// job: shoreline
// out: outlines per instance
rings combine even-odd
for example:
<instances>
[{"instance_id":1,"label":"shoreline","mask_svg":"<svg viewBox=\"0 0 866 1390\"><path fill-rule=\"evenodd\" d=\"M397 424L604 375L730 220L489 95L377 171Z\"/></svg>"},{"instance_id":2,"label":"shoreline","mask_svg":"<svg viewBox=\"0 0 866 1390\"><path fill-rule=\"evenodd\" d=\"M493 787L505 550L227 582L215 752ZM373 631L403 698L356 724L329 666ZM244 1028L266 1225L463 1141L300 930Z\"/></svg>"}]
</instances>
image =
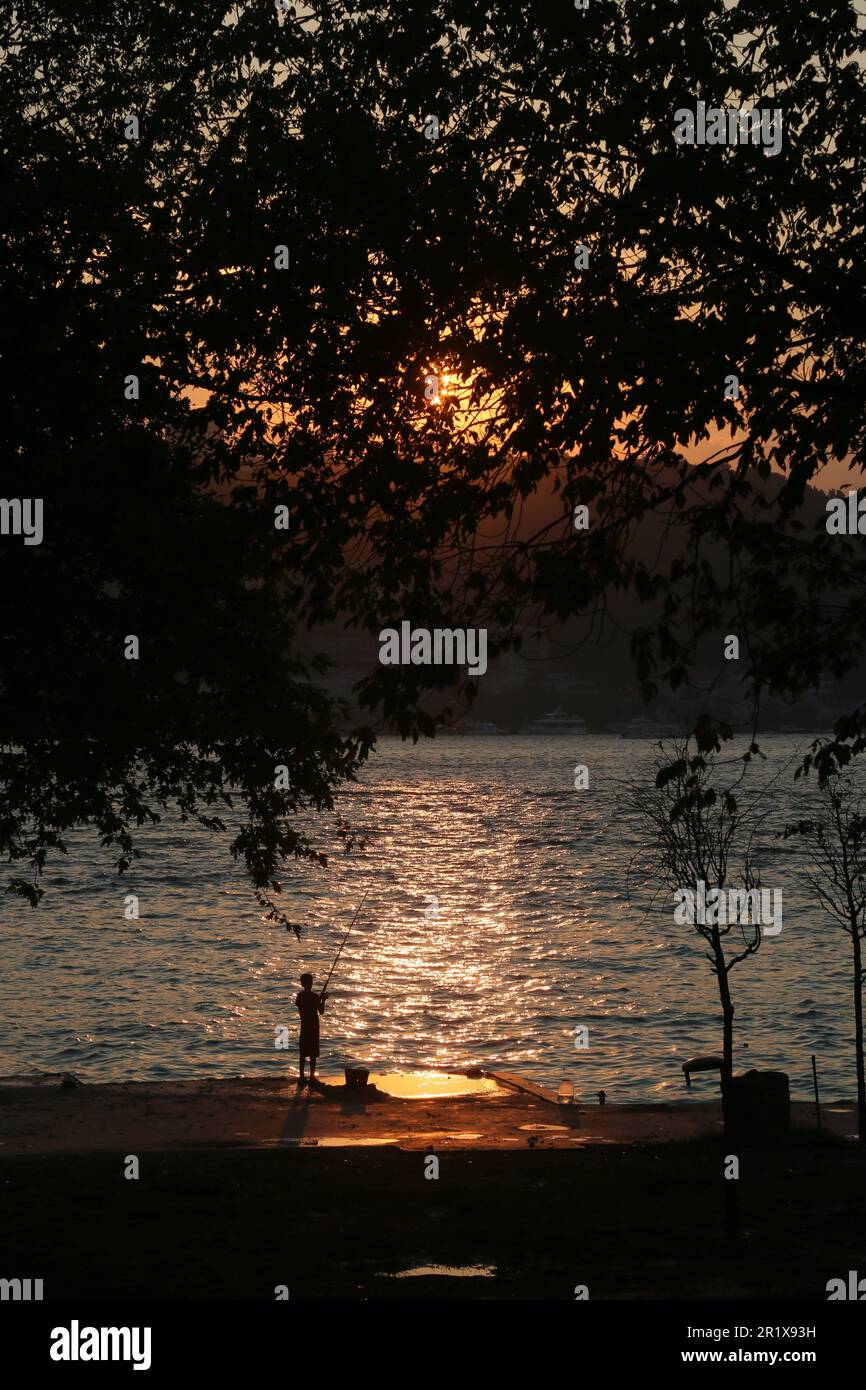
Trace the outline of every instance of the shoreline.
<instances>
[{"instance_id":1,"label":"shoreline","mask_svg":"<svg viewBox=\"0 0 866 1390\"><path fill-rule=\"evenodd\" d=\"M741 1180L728 1182L719 1101L564 1107L538 1090L485 1077L485 1088L470 1095L406 1098L338 1086L308 1095L271 1078L77 1085L0 1085L0 1185L7 1196L4 1212L4 1270L44 1279L45 1299L274 1300L277 1288L298 1301L573 1301L579 1285L594 1299L767 1299L825 1299L827 1281L861 1265L866 1225L862 1151L841 1137L854 1127L854 1106L826 1107L824 1133L815 1132L813 1106L792 1104L792 1129L760 1141L736 1142Z\"/></svg>"},{"instance_id":2,"label":"shoreline","mask_svg":"<svg viewBox=\"0 0 866 1390\"><path fill-rule=\"evenodd\" d=\"M272 1076L83 1084L75 1079L62 1085L61 1074L38 1079L0 1078L0 1152L1 1156L198 1149L394 1147L401 1150L436 1149L500 1150L584 1148L597 1145L666 1144L722 1136L719 1096L670 1102L562 1105L551 1091L519 1076L473 1069L470 1074L442 1073L469 1092L400 1095L381 1087L399 1085L400 1077L371 1077L374 1084L355 1092L325 1076L315 1091ZM853 1101L822 1106L823 1130L836 1138L855 1137L856 1109ZM814 1104L795 1100L791 1104L791 1132L815 1132ZM405 1079L423 1091L423 1079L407 1074Z\"/></svg>"}]
</instances>

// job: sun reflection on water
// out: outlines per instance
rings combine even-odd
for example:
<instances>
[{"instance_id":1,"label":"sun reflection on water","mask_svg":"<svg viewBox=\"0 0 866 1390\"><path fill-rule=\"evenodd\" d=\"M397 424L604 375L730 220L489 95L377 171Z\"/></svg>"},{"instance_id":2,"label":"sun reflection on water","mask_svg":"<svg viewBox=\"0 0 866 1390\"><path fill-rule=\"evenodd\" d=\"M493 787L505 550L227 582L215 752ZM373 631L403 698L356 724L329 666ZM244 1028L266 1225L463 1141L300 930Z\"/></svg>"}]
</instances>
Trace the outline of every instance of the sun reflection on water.
<instances>
[{"instance_id":1,"label":"sun reflection on water","mask_svg":"<svg viewBox=\"0 0 866 1390\"><path fill-rule=\"evenodd\" d=\"M479 1067L519 1072L554 1089L567 1079L581 1098L605 1088L611 1100L682 1096L682 1059L718 1047L718 1000L705 959L662 902L647 918L644 904L629 904L628 861L636 844L634 827L616 809L617 782L634 776L636 760L651 755L632 741L584 737L444 738L415 747L384 739L362 782L341 796L339 808L372 843L364 857L335 855L328 870L293 864L285 881L288 915L307 924L303 941L265 927L240 871L206 832L167 820L143 834L144 855L120 884L87 832L73 834L68 858L45 878L49 892L37 923L13 903L4 905L0 1072L71 1069L92 1080L153 1076L254 1075L292 1069L297 1054L275 1048L275 1029L297 1027L294 1000L301 971L311 969L320 985L367 885L371 893L336 970L322 1026L321 1073L333 1075L355 1061L379 1073ZM851 1092L847 970L832 929L822 930L814 902L786 864L786 911L797 924L741 968L735 981L739 1052L735 1063L790 1071L794 1095L810 1093L809 1054L819 1053L828 1101ZM592 797L575 795L571 773L578 756L596 768ZM126 923L117 907L124 891L141 895L141 921ZM589 1047L575 1050L576 1026L589 1028ZM789 812L780 799L779 824Z\"/></svg>"}]
</instances>

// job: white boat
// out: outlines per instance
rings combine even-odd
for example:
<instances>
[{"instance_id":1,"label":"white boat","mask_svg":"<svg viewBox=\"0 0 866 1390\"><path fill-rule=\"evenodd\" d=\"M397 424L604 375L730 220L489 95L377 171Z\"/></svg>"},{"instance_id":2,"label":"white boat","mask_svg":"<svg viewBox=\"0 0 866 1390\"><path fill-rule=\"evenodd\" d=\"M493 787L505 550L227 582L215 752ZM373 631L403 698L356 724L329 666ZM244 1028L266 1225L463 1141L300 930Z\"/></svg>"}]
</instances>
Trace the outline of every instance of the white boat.
<instances>
[{"instance_id":1,"label":"white boat","mask_svg":"<svg viewBox=\"0 0 866 1390\"><path fill-rule=\"evenodd\" d=\"M524 731L534 734L578 734L586 732L586 722L579 717L566 714L560 708L530 723Z\"/></svg>"}]
</instances>

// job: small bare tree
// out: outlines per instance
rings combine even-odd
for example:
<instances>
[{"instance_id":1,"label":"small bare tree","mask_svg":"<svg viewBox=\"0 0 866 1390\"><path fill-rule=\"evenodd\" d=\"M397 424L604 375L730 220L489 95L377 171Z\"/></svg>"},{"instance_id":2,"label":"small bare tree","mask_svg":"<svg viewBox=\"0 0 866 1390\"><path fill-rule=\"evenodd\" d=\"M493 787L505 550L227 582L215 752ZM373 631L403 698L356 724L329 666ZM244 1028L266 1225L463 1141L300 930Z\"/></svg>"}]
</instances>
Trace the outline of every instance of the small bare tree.
<instances>
[{"instance_id":1,"label":"small bare tree","mask_svg":"<svg viewBox=\"0 0 866 1390\"><path fill-rule=\"evenodd\" d=\"M713 755L686 739L667 749L660 743L654 788L632 785L629 800L651 831L652 839L640 855L659 887L677 892L704 884L717 903L732 882L738 890L737 922L733 922L728 911L708 911L703 922L694 913L693 930L708 944L707 958L717 979L723 1022L721 1088L725 1130L730 1129L730 1086L733 1070L733 1006L729 976L734 966L758 950L762 940L760 913L748 910L760 899L760 881L753 864L753 840L763 813L757 797L743 807L737 799L750 759L758 751L753 744L746 756L720 766ZM710 783L721 773L725 784L718 790Z\"/></svg>"},{"instance_id":2,"label":"small bare tree","mask_svg":"<svg viewBox=\"0 0 866 1390\"><path fill-rule=\"evenodd\" d=\"M863 942L866 935L866 804L862 795L857 793L850 776L836 770L819 776L820 809L811 816L786 827L784 837L802 836L815 857L814 867L807 870L807 877L822 906L847 934L851 943L859 1142L866 1145L866 1071L864 1067L863 1000Z\"/></svg>"}]
</instances>

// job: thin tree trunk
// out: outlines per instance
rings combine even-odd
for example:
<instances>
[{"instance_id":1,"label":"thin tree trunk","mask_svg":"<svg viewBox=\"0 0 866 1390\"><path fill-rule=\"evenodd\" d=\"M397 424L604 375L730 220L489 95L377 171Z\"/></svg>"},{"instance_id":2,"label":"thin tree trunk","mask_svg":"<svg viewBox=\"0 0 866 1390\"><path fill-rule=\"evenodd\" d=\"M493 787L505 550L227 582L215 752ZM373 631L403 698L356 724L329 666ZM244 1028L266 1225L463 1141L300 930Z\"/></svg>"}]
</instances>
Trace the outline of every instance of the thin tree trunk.
<instances>
[{"instance_id":1,"label":"thin tree trunk","mask_svg":"<svg viewBox=\"0 0 866 1390\"><path fill-rule=\"evenodd\" d=\"M854 1000L855 1036L858 1113L858 1135L860 1144L866 1144L866 1070L864 1070L864 1048L863 1025L862 990L863 975L861 963L861 940L855 923L852 932L852 937L854 964Z\"/></svg>"},{"instance_id":2,"label":"thin tree trunk","mask_svg":"<svg viewBox=\"0 0 866 1390\"><path fill-rule=\"evenodd\" d=\"M725 965L724 955L718 934L714 932L713 946L714 950L719 991L723 1017L723 1061L721 1075L721 1086L724 1130L727 1136L731 1129L731 1084L733 1072L733 1029L734 1007L731 1000L728 975Z\"/></svg>"},{"instance_id":3,"label":"thin tree trunk","mask_svg":"<svg viewBox=\"0 0 866 1390\"><path fill-rule=\"evenodd\" d=\"M723 1062L721 1074L721 1086L725 1150L732 1135L733 1126L731 1084L733 1072L733 1025L734 1007L731 1001L728 975L720 942L717 936L714 941L720 998L723 1016ZM736 1242L739 1234L738 1181L723 1179L724 1197L724 1225L726 1238L731 1242Z\"/></svg>"}]
</instances>

